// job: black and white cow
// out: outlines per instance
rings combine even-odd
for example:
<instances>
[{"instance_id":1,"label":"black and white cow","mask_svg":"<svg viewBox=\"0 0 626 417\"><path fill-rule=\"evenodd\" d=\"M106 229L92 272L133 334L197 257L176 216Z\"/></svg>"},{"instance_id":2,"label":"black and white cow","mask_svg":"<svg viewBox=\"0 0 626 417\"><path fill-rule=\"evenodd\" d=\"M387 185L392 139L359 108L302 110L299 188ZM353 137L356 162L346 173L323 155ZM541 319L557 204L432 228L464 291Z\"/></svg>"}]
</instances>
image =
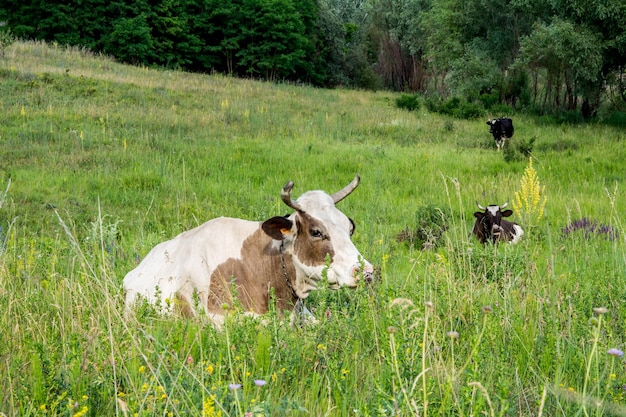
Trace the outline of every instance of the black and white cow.
<instances>
[{"instance_id":1,"label":"black and white cow","mask_svg":"<svg viewBox=\"0 0 626 417\"><path fill-rule=\"evenodd\" d=\"M480 210L473 214L476 219L472 233L478 238L480 242L484 244L488 241L495 243L501 241L505 241L516 244L524 233L521 227L517 224L503 219L503 217L509 217L513 214L513 210L502 210L509 204L497 205L491 205L484 207L477 203Z\"/></svg>"},{"instance_id":2,"label":"black and white cow","mask_svg":"<svg viewBox=\"0 0 626 417\"><path fill-rule=\"evenodd\" d=\"M500 150L505 144L506 140L511 138L513 136L514 130L512 119L508 118L498 118L487 121L487 125L490 125L490 132L493 136L497 146L497 149Z\"/></svg>"}]
</instances>

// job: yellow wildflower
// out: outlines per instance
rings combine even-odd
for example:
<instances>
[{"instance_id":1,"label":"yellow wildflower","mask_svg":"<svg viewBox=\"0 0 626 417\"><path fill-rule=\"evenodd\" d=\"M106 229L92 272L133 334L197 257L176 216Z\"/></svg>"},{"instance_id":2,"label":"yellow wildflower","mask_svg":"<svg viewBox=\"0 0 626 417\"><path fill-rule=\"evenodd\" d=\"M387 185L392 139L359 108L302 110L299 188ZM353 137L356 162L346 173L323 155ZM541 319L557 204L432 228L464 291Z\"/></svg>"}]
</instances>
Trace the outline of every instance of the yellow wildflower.
<instances>
[{"instance_id":1,"label":"yellow wildflower","mask_svg":"<svg viewBox=\"0 0 626 417\"><path fill-rule=\"evenodd\" d=\"M210 395L203 401L202 417L220 417L222 416L222 412L220 410L216 410L215 405L215 397L214 395Z\"/></svg>"},{"instance_id":2,"label":"yellow wildflower","mask_svg":"<svg viewBox=\"0 0 626 417\"><path fill-rule=\"evenodd\" d=\"M542 196L545 190L540 184L535 170L532 164L532 158L530 158L529 163L523 174L520 184L521 189L515 193L515 198L513 202L513 210L518 213L526 227L531 227L543 217L546 202L546 198Z\"/></svg>"},{"instance_id":3,"label":"yellow wildflower","mask_svg":"<svg viewBox=\"0 0 626 417\"><path fill-rule=\"evenodd\" d=\"M80 410L73 414L75 415L72 416L77 417L83 417L87 414L88 410L88 408L87 406L83 406Z\"/></svg>"}]
</instances>

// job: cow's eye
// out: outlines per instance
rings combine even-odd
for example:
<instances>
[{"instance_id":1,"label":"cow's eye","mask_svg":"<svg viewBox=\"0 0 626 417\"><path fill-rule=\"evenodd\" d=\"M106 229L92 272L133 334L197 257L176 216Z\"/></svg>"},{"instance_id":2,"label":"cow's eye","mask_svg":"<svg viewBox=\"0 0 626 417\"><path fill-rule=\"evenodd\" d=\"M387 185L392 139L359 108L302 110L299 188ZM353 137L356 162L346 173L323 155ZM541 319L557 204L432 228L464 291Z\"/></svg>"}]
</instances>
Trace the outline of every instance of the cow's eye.
<instances>
[{"instance_id":1,"label":"cow's eye","mask_svg":"<svg viewBox=\"0 0 626 417\"><path fill-rule=\"evenodd\" d=\"M319 238L319 239L323 238L323 234L320 230L316 229L311 229L310 232L311 237L315 238Z\"/></svg>"}]
</instances>

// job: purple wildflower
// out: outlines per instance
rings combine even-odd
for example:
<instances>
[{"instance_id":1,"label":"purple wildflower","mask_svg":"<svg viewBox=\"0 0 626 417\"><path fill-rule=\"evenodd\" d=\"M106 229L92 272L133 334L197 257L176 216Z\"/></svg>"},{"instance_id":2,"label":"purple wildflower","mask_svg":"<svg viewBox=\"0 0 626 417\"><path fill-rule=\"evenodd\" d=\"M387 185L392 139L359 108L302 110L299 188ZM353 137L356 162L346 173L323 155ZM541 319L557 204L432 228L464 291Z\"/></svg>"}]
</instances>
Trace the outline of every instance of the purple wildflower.
<instances>
[{"instance_id":1,"label":"purple wildflower","mask_svg":"<svg viewBox=\"0 0 626 417\"><path fill-rule=\"evenodd\" d=\"M572 221L568 226L562 229L562 235L565 237L571 236L574 232L581 231L585 239L589 240L594 235L599 236L611 241L617 239L618 233L616 229L609 225L600 224L595 220L591 220L585 217L581 219Z\"/></svg>"},{"instance_id":2,"label":"purple wildflower","mask_svg":"<svg viewBox=\"0 0 626 417\"><path fill-rule=\"evenodd\" d=\"M267 381L260 379L256 379L255 381L254 379L254 384L257 386L261 387L267 384Z\"/></svg>"},{"instance_id":3,"label":"purple wildflower","mask_svg":"<svg viewBox=\"0 0 626 417\"><path fill-rule=\"evenodd\" d=\"M612 355L610 356L622 357L624 356L624 352L617 348L612 348L607 351L607 354Z\"/></svg>"},{"instance_id":4,"label":"purple wildflower","mask_svg":"<svg viewBox=\"0 0 626 417\"><path fill-rule=\"evenodd\" d=\"M240 384L232 383L228 385L229 389L233 390L233 391L237 390L243 386Z\"/></svg>"}]
</instances>

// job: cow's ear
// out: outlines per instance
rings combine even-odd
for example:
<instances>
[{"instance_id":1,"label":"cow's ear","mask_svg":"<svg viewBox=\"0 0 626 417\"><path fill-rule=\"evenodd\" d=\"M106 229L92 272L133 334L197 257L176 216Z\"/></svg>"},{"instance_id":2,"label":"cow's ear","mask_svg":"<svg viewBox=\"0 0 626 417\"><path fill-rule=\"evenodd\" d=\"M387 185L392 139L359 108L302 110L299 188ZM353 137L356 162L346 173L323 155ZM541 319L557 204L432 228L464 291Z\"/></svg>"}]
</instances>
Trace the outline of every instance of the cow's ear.
<instances>
[{"instance_id":1,"label":"cow's ear","mask_svg":"<svg viewBox=\"0 0 626 417\"><path fill-rule=\"evenodd\" d=\"M278 216L269 219L262 223L262 228L264 232L274 239L279 240L283 240L284 238L292 233L293 222L289 218L285 217Z\"/></svg>"},{"instance_id":2,"label":"cow's ear","mask_svg":"<svg viewBox=\"0 0 626 417\"><path fill-rule=\"evenodd\" d=\"M502 212L501 213L503 217L510 217L513 213L513 211L509 209L510 210L506 210Z\"/></svg>"},{"instance_id":3,"label":"cow's ear","mask_svg":"<svg viewBox=\"0 0 626 417\"><path fill-rule=\"evenodd\" d=\"M474 213L474 217L476 217L478 219L482 219L484 217L485 213L483 212L478 212L478 211Z\"/></svg>"}]
</instances>

